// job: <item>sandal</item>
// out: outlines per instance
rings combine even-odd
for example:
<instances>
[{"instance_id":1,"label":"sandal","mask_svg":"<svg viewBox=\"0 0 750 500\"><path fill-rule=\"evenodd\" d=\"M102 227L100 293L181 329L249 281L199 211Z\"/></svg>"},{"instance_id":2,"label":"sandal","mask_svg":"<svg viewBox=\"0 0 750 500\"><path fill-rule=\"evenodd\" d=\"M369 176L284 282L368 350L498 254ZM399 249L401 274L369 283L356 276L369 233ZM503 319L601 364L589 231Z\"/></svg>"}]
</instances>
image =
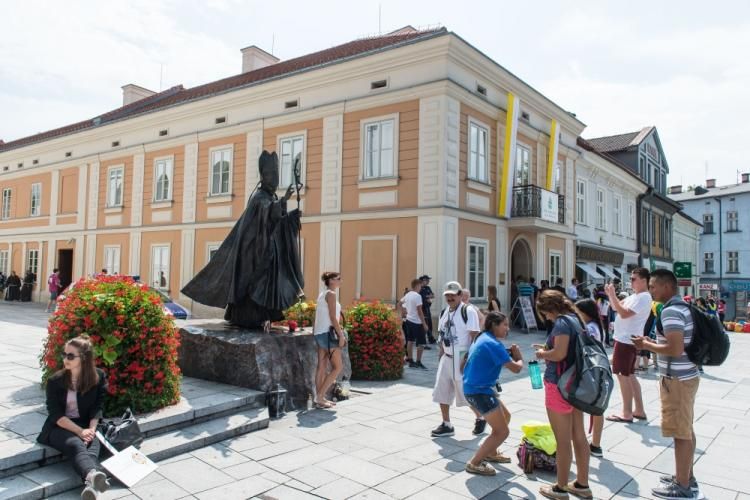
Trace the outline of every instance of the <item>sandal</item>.
<instances>
[{"instance_id":1,"label":"sandal","mask_svg":"<svg viewBox=\"0 0 750 500\"><path fill-rule=\"evenodd\" d=\"M605 418L608 421L622 423L633 423L633 419L626 419L618 415L611 415Z\"/></svg>"},{"instance_id":2,"label":"sandal","mask_svg":"<svg viewBox=\"0 0 750 500\"><path fill-rule=\"evenodd\" d=\"M331 409L332 407L332 405L326 401L322 403L316 402L315 401L314 407L317 409Z\"/></svg>"},{"instance_id":3,"label":"sandal","mask_svg":"<svg viewBox=\"0 0 750 500\"><path fill-rule=\"evenodd\" d=\"M641 416L639 415L635 415L634 413L633 417L638 420L644 420L642 421L648 420L647 416L645 415Z\"/></svg>"}]
</instances>

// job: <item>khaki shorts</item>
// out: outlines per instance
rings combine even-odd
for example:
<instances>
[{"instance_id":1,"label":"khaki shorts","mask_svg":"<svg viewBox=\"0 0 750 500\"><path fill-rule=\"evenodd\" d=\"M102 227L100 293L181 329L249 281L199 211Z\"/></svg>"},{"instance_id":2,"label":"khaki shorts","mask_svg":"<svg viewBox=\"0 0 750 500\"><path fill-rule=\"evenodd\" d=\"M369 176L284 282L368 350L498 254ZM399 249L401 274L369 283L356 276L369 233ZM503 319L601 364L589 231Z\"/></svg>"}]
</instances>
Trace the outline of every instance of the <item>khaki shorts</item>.
<instances>
[{"instance_id":1,"label":"khaki shorts","mask_svg":"<svg viewBox=\"0 0 750 500\"><path fill-rule=\"evenodd\" d=\"M433 393L433 402L441 404L452 405L455 400L455 405L459 407L464 406L470 406L464 396L463 389L463 381L461 375L457 374L458 379L454 376L453 367L453 359L444 354L439 361Z\"/></svg>"},{"instance_id":2,"label":"khaki shorts","mask_svg":"<svg viewBox=\"0 0 750 500\"><path fill-rule=\"evenodd\" d=\"M672 437L678 439L691 440L693 432L694 406L697 390L699 385L700 377L695 377L691 379L682 381L674 378L661 377L660 381L661 417L661 428L663 437Z\"/></svg>"}]
</instances>

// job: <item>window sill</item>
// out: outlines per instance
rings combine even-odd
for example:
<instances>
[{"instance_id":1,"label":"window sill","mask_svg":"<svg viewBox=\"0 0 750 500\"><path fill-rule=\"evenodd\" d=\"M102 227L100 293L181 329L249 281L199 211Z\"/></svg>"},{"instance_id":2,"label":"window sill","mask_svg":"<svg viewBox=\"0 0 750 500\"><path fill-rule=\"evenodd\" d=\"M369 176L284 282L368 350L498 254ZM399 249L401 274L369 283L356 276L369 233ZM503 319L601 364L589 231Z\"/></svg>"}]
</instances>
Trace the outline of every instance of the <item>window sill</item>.
<instances>
[{"instance_id":1,"label":"window sill","mask_svg":"<svg viewBox=\"0 0 750 500\"><path fill-rule=\"evenodd\" d=\"M171 208L173 204L173 200L169 200L165 201L152 201L151 206L152 209L154 209Z\"/></svg>"},{"instance_id":2,"label":"window sill","mask_svg":"<svg viewBox=\"0 0 750 500\"><path fill-rule=\"evenodd\" d=\"M116 213L120 213L124 210L122 205L118 206L111 206L105 207L103 212L106 214Z\"/></svg>"},{"instance_id":3,"label":"window sill","mask_svg":"<svg viewBox=\"0 0 750 500\"><path fill-rule=\"evenodd\" d=\"M227 194L225 195L208 195L206 198L206 204L225 203L230 202L234 199L232 194Z\"/></svg>"},{"instance_id":4,"label":"window sill","mask_svg":"<svg viewBox=\"0 0 750 500\"><path fill-rule=\"evenodd\" d=\"M360 179L358 182L358 187L361 189L365 189L386 187L397 186L399 181L399 177L390 177L388 178L366 179Z\"/></svg>"},{"instance_id":5,"label":"window sill","mask_svg":"<svg viewBox=\"0 0 750 500\"><path fill-rule=\"evenodd\" d=\"M742 274L738 271L727 271L726 274Z\"/></svg>"},{"instance_id":6,"label":"window sill","mask_svg":"<svg viewBox=\"0 0 750 500\"><path fill-rule=\"evenodd\" d=\"M738 229L736 230L728 230L724 232L726 233L738 233L742 232L742 231Z\"/></svg>"},{"instance_id":7,"label":"window sill","mask_svg":"<svg viewBox=\"0 0 750 500\"><path fill-rule=\"evenodd\" d=\"M703 235L710 235L717 234L713 232L713 231L711 232L706 232L700 233Z\"/></svg>"},{"instance_id":8,"label":"window sill","mask_svg":"<svg viewBox=\"0 0 750 500\"><path fill-rule=\"evenodd\" d=\"M480 181L472 179L467 179L466 184L468 188L486 193L492 193L493 185Z\"/></svg>"}]
</instances>

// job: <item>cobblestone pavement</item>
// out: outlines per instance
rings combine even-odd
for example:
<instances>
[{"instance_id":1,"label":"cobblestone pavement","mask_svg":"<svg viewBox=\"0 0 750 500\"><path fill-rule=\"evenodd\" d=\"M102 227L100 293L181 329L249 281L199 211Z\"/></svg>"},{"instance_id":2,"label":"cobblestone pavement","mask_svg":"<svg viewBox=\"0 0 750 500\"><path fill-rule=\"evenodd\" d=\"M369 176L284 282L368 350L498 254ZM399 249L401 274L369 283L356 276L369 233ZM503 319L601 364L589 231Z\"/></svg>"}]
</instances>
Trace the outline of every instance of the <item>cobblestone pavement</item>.
<instances>
[{"instance_id":1,"label":"cobblestone pavement","mask_svg":"<svg viewBox=\"0 0 750 500\"><path fill-rule=\"evenodd\" d=\"M523 475L516 464L500 465L494 478L469 475L462 469L482 438L471 435L473 416L466 407L451 411L457 434L451 438L430 439L429 431L440 423L438 407L430 400L437 358L435 350L425 352L426 371L406 368L403 380L392 382L355 382L354 389L365 393L339 403L336 411L290 412L286 417L272 422L270 428L216 444L160 463L157 471L133 489L114 488L104 498L151 498L163 500L176 498L227 499L237 498L296 499L321 497L335 499L424 498L429 500L471 498L538 498L538 487L554 479L550 474ZM695 470L704 497L714 499L750 499L750 483L744 475L750 473L750 438L745 428L750 414L750 373L743 361L750 356L750 335L732 334L733 347L729 360L721 367L707 368L698 393L695 429L698 441ZM604 458L591 460L591 484L596 498L650 498L650 489L657 485L659 473L674 473L671 441L661 437L656 375L652 371L640 377L649 421L632 424L607 423L603 437ZM45 334L46 317L41 306L0 303L0 343L5 354L0 370L7 374L15 357L37 355ZM525 371L513 377L503 372L503 399L512 413L511 434L502 450L513 455L521 437L520 424L531 419L545 420L542 391L532 391ZM519 344L528 358L531 342L539 342L543 335L512 332L510 340ZM32 377L35 366L26 361L23 370L8 377ZM618 389L611 402L611 411L617 411L620 405ZM70 492L53 498L79 498L78 492ZM0 386L0 393L13 391L5 380Z\"/></svg>"}]
</instances>

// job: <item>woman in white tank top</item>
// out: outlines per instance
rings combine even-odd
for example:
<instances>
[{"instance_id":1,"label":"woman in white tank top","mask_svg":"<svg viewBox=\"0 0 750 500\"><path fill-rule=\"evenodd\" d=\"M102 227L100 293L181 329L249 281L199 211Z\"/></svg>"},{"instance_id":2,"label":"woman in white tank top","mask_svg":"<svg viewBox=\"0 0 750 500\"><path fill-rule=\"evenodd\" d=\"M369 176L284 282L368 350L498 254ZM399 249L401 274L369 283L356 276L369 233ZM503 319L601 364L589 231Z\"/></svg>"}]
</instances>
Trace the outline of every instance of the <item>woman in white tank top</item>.
<instances>
[{"instance_id":1,"label":"woman in white tank top","mask_svg":"<svg viewBox=\"0 0 750 500\"><path fill-rule=\"evenodd\" d=\"M346 343L346 334L341 325L341 306L337 300L336 291L340 286L341 280L340 274L336 272L324 272L321 278L327 288L317 297L315 320L313 330L315 340L317 345L318 357L317 367L315 380L316 384L316 394L315 403L317 408L330 408L336 404L324 398L327 392L343 368L341 349ZM334 342L329 339L329 333L331 329L335 330L338 340ZM328 373L328 360L331 365L331 371Z\"/></svg>"}]
</instances>

